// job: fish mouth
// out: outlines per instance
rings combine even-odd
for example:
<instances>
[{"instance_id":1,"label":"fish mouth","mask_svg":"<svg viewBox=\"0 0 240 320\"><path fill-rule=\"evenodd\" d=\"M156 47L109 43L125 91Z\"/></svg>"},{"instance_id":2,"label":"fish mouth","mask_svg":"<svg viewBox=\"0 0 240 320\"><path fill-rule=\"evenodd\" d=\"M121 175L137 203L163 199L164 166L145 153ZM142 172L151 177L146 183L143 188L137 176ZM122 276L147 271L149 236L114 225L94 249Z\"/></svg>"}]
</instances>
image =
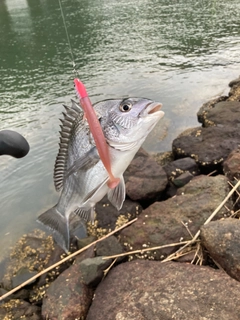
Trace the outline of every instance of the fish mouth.
<instances>
[{"instance_id":1,"label":"fish mouth","mask_svg":"<svg viewBox=\"0 0 240 320\"><path fill-rule=\"evenodd\" d=\"M162 114L160 115L164 114L163 111L160 110L162 106L162 104L158 102L152 102L148 104L145 109L141 112L141 116L144 117L151 115L155 115L156 116Z\"/></svg>"}]
</instances>

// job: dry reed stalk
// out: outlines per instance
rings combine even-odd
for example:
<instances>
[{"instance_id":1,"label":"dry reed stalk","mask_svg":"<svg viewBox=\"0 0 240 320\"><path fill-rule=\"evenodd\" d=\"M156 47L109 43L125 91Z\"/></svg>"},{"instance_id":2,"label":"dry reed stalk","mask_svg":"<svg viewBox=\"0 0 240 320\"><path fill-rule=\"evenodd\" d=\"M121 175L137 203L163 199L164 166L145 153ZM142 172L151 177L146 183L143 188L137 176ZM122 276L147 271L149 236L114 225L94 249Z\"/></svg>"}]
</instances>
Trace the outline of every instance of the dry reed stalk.
<instances>
[{"instance_id":1,"label":"dry reed stalk","mask_svg":"<svg viewBox=\"0 0 240 320\"><path fill-rule=\"evenodd\" d=\"M183 241L181 242L168 244L160 246L146 248L144 249L140 249L123 253L115 255L110 256L106 256L102 258L104 259L111 259L115 258L122 257L135 254L151 251L159 250L165 248L181 245L185 243L188 243L188 241Z\"/></svg>"}]
</instances>

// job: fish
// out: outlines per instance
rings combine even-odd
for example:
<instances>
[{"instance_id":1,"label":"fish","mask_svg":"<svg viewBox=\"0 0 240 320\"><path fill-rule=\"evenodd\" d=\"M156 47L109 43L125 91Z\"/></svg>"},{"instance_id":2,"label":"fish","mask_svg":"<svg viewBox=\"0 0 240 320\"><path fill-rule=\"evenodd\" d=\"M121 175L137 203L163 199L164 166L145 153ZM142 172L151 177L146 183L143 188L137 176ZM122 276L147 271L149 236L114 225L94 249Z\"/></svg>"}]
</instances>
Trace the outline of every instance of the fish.
<instances>
[{"instance_id":1,"label":"fish","mask_svg":"<svg viewBox=\"0 0 240 320\"><path fill-rule=\"evenodd\" d=\"M55 240L67 253L69 249L70 237L70 232L69 219L72 214L77 215L85 221L94 221L94 212L95 204L101 200L106 194L109 200L117 210L120 210L125 199L125 185L123 174L132 160L138 150L148 135L161 118L165 115L161 109L162 104L146 98L125 98L123 99L110 99L99 102L93 105L94 110L96 114L106 140L109 151L112 172L115 177L121 180L115 188L109 188L108 183L109 179L109 175L100 157L87 120L85 118L81 105L72 100L71 107L64 105L65 111L63 115L60 134L59 151L55 162L54 171L54 184L57 191L61 192L58 202L56 205L43 213L36 220L52 231Z\"/></svg>"},{"instance_id":2,"label":"fish","mask_svg":"<svg viewBox=\"0 0 240 320\"><path fill-rule=\"evenodd\" d=\"M77 77L74 81L76 92L80 100L80 103L84 111L84 115L88 121L89 127L95 142L100 158L106 169L109 175L109 179L107 183L109 187L113 189L117 186L121 179L114 177L111 169L110 156L108 147L101 127L97 117L91 103L84 85Z\"/></svg>"}]
</instances>

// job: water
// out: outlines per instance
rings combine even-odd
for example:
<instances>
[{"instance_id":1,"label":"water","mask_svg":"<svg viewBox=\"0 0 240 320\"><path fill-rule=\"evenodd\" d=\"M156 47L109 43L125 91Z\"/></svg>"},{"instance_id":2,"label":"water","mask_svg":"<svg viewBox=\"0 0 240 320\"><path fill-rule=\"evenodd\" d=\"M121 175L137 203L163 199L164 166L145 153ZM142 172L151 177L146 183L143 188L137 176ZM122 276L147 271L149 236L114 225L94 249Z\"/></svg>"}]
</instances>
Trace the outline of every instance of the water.
<instances>
[{"instance_id":1,"label":"water","mask_svg":"<svg viewBox=\"0 0 240 320\"><path fill-rule=\"evenodd\" d=\"M227 84L240 74L240 2L236 0L229 1L159 0L61 0L77 66L81 79L86 85L93 102L108 98L114 98L132 96L143 96L162 102L166 115L149 137L144 145L146 150L154 152L170 150L172 140L184 129L197 125L196 113L202 104L211 98L228 92ZM54 189L52 175L54 163L58 147L59 118L63 109L60 104L69 102L74 97L73 80L71 57L57 0L0 0L0 69L1 73L0 88L0 128L17 130L27 138L31 146L31 150L27 157L18 160L7 157L1 157L0 199L1 207L1 217L0 232L1 239L0 257L5 254L19 236L37 226L35 219L42 212L57 202L58 196Z\"/></svg>"}]
</instances>

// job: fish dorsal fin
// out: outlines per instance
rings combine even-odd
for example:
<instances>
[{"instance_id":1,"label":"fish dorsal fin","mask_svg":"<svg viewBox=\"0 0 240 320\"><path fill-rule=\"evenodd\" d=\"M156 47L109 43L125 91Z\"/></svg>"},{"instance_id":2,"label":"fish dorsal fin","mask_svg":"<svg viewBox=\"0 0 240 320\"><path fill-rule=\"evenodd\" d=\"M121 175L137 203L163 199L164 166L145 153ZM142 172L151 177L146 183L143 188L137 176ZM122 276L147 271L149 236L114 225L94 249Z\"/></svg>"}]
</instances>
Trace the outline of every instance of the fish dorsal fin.
<instances>
[{"instance_id":1,"label":"fish dorsal fin","mask_svg":"<svg viewBox=\"0 0 240 320\"><path fill-rule=\"evenodd\" d=\"M63 185L64 175L66 171L68 154L68 144L70 140L72 134L72 130L75 119L80 115L84 113L83 112L81 108L76 102L72 100L72 106L70 107L64 105L65 111L63 114L64 118L59 120L63 123L59 126L61 127L60 136L59 149L58 154L56 158L54 169L54 182L55 188L58 192L62 189Z\"/></svg>"}]
</instances>

